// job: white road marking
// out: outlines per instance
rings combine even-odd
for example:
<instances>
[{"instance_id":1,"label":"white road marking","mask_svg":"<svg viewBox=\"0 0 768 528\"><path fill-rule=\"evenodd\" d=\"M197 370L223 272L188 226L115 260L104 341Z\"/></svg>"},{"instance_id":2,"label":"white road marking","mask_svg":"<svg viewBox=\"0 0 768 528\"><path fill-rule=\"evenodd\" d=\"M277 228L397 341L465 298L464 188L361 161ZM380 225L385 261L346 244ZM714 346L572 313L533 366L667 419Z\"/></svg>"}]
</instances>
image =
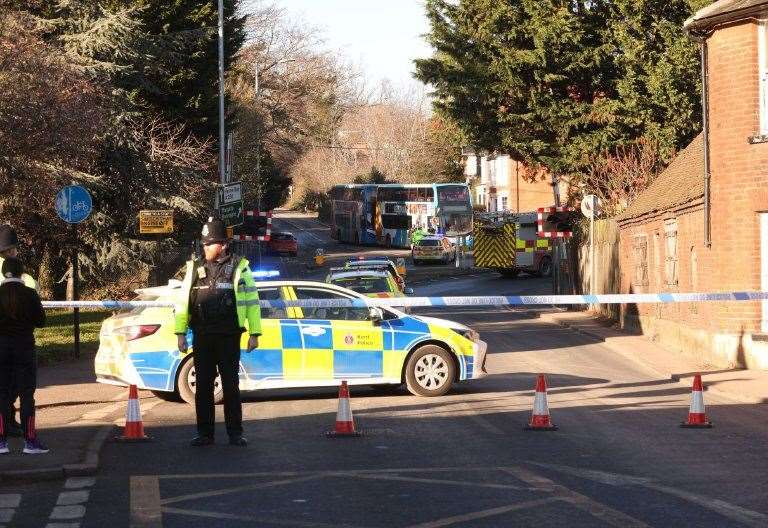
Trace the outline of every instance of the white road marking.
<instances>
[{"instance_id":1,"label":"white road marking","mask_svg":"<svg viewBox=\"0 0 768 528\"><path fill-rule=\"evenodd\" d=\"M648 524L579 493L558 484L543 476L521 467L510 467L504 471L535 487L539 487L541 491L555 493L558 498L563 500L616 528L651 528Z\"/></svg>"},{"instance_id":2,"label":"white road marking","mask_svg":"<svg viewBox=\"0 0 768 528\"><path fill-rule=\"evenodd\" d=\"M618 474L577 468L552 464L534 463L536 465L589 480L596 481L605 484L617 486L628 485L636 485L662 492L685 500L711 510L725 517L750 527L763 528L768 525L768 515L741 507L721 500L699 495L657 483L650 479L645 479Z\"/></svg>"},{"instance_id":3,"label":"white road marking","mask_svg":"<svg viewBox=\"0 0 768 528\"><path fill-rule=\"evenodd\" d=\"M434 521L409 526L408 528L440 528L456 524L499 515L520 510L538 507L561 500L556 497L547 497L549 498L538 499L510 505L449 517Z\"/></svg>"},{"instance_id":4,"label":"white road marking","mask_svg":"<svg viewBox=\"0 0 768 528\"><path fill-rule=\"evenodd\" d=\"M21 494L2 494L0 497L0 508L16 508L20 505L21 499Z\"/></svg>"},{"instance_id":5,"label":"white road marking","mask_svg":"<svg viewBox=\"0 0 768 528\"><path fill-rule=\"evenodd\" d=\"M509 484L498 484L468 481L463 481L406 477L394 475L367 475L359 474L339 474L338 477L348 477L372 480L379 480L396 481L420 483L426 483L457 486L463 486L475 488L482 488L535 491L538 488L530 488Z\"/></svg>"},{"instance_id":6,"label":"white road marking","mask_svg":"<svg viewBox=\"0 0 768 528\"><path fill-rule=\"evenodd\" d=\"M65 489L79 489L93 486L95 483L95 477L71 477L66 480L65 485L64 484Z\"/></svg>"},{"instance_id":7,"label":"white road marking","mask_svg":"<svg viewBox=\"0 0 768 528\"><path fill-rule=\"evenodd\" d=\"M295 483L318 479L320 475L313 475L304 477L287 479L243 486L214 490L174 497L166 499L161 499L160 504L164 506L170 504L196 499L210 497L225 495L225 494L262 489Z\"/></svg>"},{"instance_id":8,"label":"white road marking","mask_svg":"<svg viewBox=\"0 0 768 528\"><path fill-rule=\"evenodd\" d=\"M80 519L84 517L86 510L84 505L68 505L66 506L55 506L50 516L50 519L55 520L69 520Z\"/></svg>"},{"instance_id":9,"label":"white road marking","mask_svg":"<svg viewBox=\"0 0 768 528\"><path fill-rule=\"evenodd\" d=\"M132 476L130 479L130 528L162 528L161 495L160 497L159 479L154 476Z\"/></svg>"},{"instance_id":10,"label":"white road marking","mask_svg":"<svg viewBox=\"0 0 768 528\"><path fill-rule=\"evenodd\" d=\"M301 528L362 528L357 525L335 523L331 524L301 521L293 521L280 518L257 517L215 512L202 511L177 508L168 508L164 507L163 511L170 514L185 515L194 517L218 519L237 520L256 522L264 524L269 524Z\"/></svg>"},{"instance_id":11,"label":"white road marking","mask_svg":"<svg viewBox=\"0 0 768 528\"><path fill-rule=\"evenodd\" d=\"M15 514L15 509L0 509L0 522L7 523L11 522L11 521Z\"/></svg>"},{"instance_id":12,"label":"white road marking","mask_svg":"<svg viewBox=\"0 0 768 528\"><path fill-rule=\"evenodd\" d=\"M21 494L0 494L0 523L10 523L15 514L16 508L18 508L21 502ZM1 528L4 524L0 526Z\"/></svg>"},{"instance_id":13,"label":"white road marking","mask_svg":"<svg viewBox=\"0 0 768 528\"><path fill-rule=\"evenodd\" d=\"M59 493L56 504L49 518L50 521L69 520L80 520L85 516L86 510L85 504L89 499L90 495L90 491L82 488L89 488L95 484L95 477L71 477L66 480L64 486L68 491L63 491ZM65 523L55 522L49 522L45 528L80 528L80 522L69 522Z\"/></svg>"},{"instance_id":14,"label":"white road marking","mask_svg":"<svg viewBox=\"0 0 768 528\"><path fill-rule=\"evenodd\" d=\"M76 491L69 491L60 493L56 504L62 506L81 504L87 502L89 498L89 490L78 490Z\"/></svg>"},{"instance_id":15,"label":"white road marking","mask_svg":"<svg viewBox=\"0 0 768 528\"><path fill-rule=\"evenodd\" d=\"M652 489L678 497L713 511L723 516L738 522L746 526L757 528L765 528L768 524L768 515L754 511L717 499L701 496L678 489L657 484L647 484L644 486Z\"/></svg>"}]
</instances>

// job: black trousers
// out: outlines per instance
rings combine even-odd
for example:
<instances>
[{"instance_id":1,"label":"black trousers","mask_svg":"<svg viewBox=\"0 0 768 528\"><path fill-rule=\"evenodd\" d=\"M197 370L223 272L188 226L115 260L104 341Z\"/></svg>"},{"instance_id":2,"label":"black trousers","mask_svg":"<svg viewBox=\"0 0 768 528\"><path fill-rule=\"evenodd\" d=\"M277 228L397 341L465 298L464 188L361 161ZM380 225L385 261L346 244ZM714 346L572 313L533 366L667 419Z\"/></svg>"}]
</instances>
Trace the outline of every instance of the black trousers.
<instances>
[{"instance_id":1,"label":"black trousers","mask_svg":"<svg viewBox=\"0 0 768 528\"><path fill-rule=\"evenodd\" d=\"M36 389L37 373L36 356L33 339L0 336L0 410L2 414L0 418L0 439L6 439L8 427L12 420L13 409L12 404L18 395L20 399L22 429L23 427L25 439L33 439L36 435L34 422L35 412L35 405L34 394Z\"/></svg>"},{"instance_id":2,"label":"black trousers","mask_svg":"<svg viewBox=\"0 0 768 528\"><path fill-rule=\"evenodd\" d=\"M227 434L231 437L241 436L243 431L242 426L242 410L239 387L240 335L221 335L195 334L193 345L194 353L193 357L196 379L195 405L196 409L198 435L214 438L215 429L215 413L213 397L214 383L218 367L224 394L224 410Z\"/></svg>"}]
</instances>

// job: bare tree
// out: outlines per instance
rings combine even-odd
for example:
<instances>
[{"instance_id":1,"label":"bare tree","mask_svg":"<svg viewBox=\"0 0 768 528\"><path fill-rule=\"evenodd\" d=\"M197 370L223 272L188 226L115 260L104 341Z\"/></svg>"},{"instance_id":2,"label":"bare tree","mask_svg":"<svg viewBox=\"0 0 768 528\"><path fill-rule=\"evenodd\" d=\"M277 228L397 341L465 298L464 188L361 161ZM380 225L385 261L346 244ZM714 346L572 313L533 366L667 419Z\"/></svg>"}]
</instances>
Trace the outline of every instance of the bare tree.
<instances>
[{"instance_id":1,"label":"bare tree","mask_svg":"<svg viewBox=\"0 0 768 528\"><path fill-rule=\"evenodd\" d=\"M604 210L608 216L619 214L631 204L643 190L649 186L662 169L659 147L656 142L642 138L629 145L620 147L611 153L607 151L592 157L589 164L590 171L574 179L570 184L572 190L581 189L584 193L596 194L602 201Z\"/></svg>"}]
</instances>

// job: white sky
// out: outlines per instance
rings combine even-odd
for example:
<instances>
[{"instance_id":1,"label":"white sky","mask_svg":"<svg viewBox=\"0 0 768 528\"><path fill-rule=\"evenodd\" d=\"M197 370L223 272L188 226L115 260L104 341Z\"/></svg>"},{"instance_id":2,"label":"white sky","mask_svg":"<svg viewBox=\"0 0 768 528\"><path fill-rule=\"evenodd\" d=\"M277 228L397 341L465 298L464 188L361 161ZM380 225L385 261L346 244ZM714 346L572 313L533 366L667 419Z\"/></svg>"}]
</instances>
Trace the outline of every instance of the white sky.
<instances>
[{"instance_id":1,"label":"white sky","mask_svg":"<svg viewBox=\"0 0 768 528\"><path fill-rule=\"evenodd\" d=\"M285 8L293 18L299 19L321 30L329 48L341 50L351 61L361 67L370 83L374 84L383 79L389 79L397 87L411 86L420 83L411 77L414 70L413 59L429 56L431 49L421 36L429 30L422 0L272 0L276 6Z\"/></svg>"}]
</instances>

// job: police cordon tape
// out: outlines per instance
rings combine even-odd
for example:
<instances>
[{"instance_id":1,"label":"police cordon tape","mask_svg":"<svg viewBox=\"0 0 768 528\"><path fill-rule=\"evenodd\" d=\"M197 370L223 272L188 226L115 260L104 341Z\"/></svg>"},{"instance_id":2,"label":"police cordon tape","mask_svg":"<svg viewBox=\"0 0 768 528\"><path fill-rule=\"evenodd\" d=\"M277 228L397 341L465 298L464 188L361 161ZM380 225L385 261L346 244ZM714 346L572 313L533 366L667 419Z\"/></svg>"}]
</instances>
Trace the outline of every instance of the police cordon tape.
<instances>
[{"instance_id":1,"label":"police cordon tape","mask_svg":"<svg viewBox=\"0 0 768 528\"><path fill-rule=\"evenodd\" d=\"M337 308L354 307L361 308L375 306L396 307L446 307L558 305L607 304L649 304L695 302L723 302L768 300L768 292L754 291L750 292L694 293L622 294L579 295L487 296L408 297L349 299L312 299L283 301L279 300L259 301L260 308ZM174 307L173 302L153 301L43 301L44 308L83 308L116 310L158 307Z\"/></svg>"}]
</instances>

